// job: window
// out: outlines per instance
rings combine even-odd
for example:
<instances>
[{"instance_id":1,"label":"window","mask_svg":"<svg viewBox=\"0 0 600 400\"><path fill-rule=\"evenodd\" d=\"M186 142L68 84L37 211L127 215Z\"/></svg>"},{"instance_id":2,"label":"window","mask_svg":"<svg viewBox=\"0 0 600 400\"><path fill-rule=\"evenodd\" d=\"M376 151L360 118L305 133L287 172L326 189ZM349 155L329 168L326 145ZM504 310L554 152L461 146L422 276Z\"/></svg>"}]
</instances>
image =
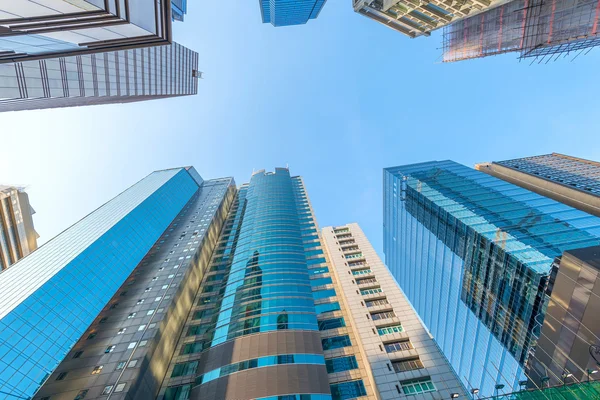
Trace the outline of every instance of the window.
<instances>
[{"instance_id":1,"label":"window","mask_svg":"<svg viewBox=\"0 0 600 400\"><path fill-rule=\"evenodd\" d=\"M344 347L351 346L351 342L349 336L347 335L342 335L344 336L339 336L328 338L322 339L322 344L323 350L330 350Z\"/></svg>"},{"instance_id":2,"label":"window","mask_svg":"<svg viewBox=\"0 0 600 400\"><path fill-rule=\"evenodd\" d=\"M131 349L134 348L137 342L132 342L128 345L127 349Z\"/></svg>"},{"instance_id":3,"label":"window","mask_svg":"<svg viewBox=\"0 0 600 400\"><path fill-rule=\"evenodd\" d=\"M118 330L117 335L123 334L126 330L126 328L122 328Z\"/></svg>"},{"instance_id":4,"label":"window","mask_svg":"<svg viewBox=\"0 0 600 400\"><path fill-rule=\"evenodd\" d=\"M332 396L332 400L341 400L352 399L366 395L366 390L364 384L362 380L356 380L354 381L348 381L330 385Z\"/></svg>"},{"instance_id":5,"label":"window","mask_svg":"<svg viewBox=\"0 0 600 400\"><path fill-rule=\"evenodd\" d=\"M152 288L151 287L147 287L144 292L149 292Z\"/></svg>"},{"instance_id":6,"label":"window","mask_svg":"<svg viewBox=\"0 0 600 400\"><path fill-rule=\"evenodd\" d=\"M355 356L347 356L343 357L339 357L326 360L326 367L328 373L334 373L352 370L358 368L358 365Z\"/></svg>"},{"instance_id":7,"label":"window","mask_svg":"<svg viewBox=\"0 0 600 400\"><path fill-rule=\"evenodd\" d=\"M99 374L101 371L103 367L104 366L95 366L93 369L91 374L94 375Z\"/></svg>"},{"instance_id":8,"label":"window","mask_svg":"<svg viewBox=\"0 0 600 400\"><path fill-rule=\"evenodd\" d=\"M358 285L363 284L370 283L374 283L378 281L374 278L360 278L362 279L357 279L356 282Z\"/></svg>"},{"instance_id":9,"label":"window","mask_svg":"<svg viewBox=\"0 0 600 400\"><path fill-rule=\"evenodd\" d=\"M132 312L134 313L130 313L127 318L130 319L135 317L136 316L136 312Z\"/></svg>"},{"instance_id":10,"label":"window","mask_svg":"<svg viewBox=\"0 0 600 400\"><path fill-rule=\"evenodd\" d=\"M146 327L146 325L141 325L138 327L138 331L141 331L145 329Z\"/></svg>"},{"instance_id":11,"label":"window","mask_svg":"<svg viewBox=\"0 0 600 400\"><path fill-rule=\"evenodd\" d=\"M175 377L191 375L195 373L197 369L198 365L198 361L191 361L191 362L176 364L171 375L171 377Z\"/></svg>"},{"instance_id":12,"label":"window","mask_svg":"<svg viewBox=\"0 0 600 400\"><path fill-rule=\"evenodd\" d=\"M81 390L75 397L74 400L83 400L87 394L88 392L88 390L86 388L85 390Z\"/></svg>"},{"instance_id":13,"label":"window","mask_svg":"<svg viewBox=\"0 0 600 400\"><path fill-rule=\"evenodd\" d=\"M436 391L436 389L432 382L430 378L423 378L415 380L400 381L404 394L409 395L419 394L429 392Z\"/></svg>"},{"instance_id":14,"label":"window","mask_svg":"<svg viewBox=\"0 0 600 400\"><path fill-rule=\"evenodd\" d=\"M113 386L111 385L107 385L109 386L105 386L101 394L103 395L110 394L110 391L111 393Z\"/></svg>"},{"instance_id":15,"label":"window","mask_svg":"<svg viewBox=\"0 0 600 400\"><path fill-rule=\"evenodd\" d=\"M121 370L125 367L126 363L126 361L122 361L117 364L116 370Z\"/></svg>"},{"instance_id":16,"label":"window","mask_svg":"<svg viewBox=\"0 0 600 400\"><path fill-rule=\"evenodd\" d=\"M197 342L187 343L182 349L181 354L183 355L188 354L192 354L201 352L204 348L205 342L203 341L199 341Z\"/></svg>"},{"instance_id":17,"label":"window","mask_svg":"<svg viewBox=\"0 0 600 400\"><path fill-rule=\"evenodd\" d=\"M152 315L154 312L154 310L152 309L150 310L148 310L146 315Z\"/></svg>"},{"instance_id":18,"label":"window","mask_svg":"<svg viewBox=\"0 0 600 400\"><path fill-rule=\"evenodd\" d=\"M385 348L387 353L393 352L407 350L413 349L414 348L409 340L404 340L406 341L400 341L383 344Z\"/></svg>"},{"instance_id":19,"label":"window","mask_svg":"<svg viewBox=\"0 0 600 400\"><path fill-rule=\"evenodd\" d=\"M367 307L371 307L380 305L384 305L389 304L387 300L388 299L379 299L375 300L367 301L365 302Z\"/></svg>"},{"instance_id":20,"label":"window","mask_svg":"<svg viewBox=\"0 0 600 400\"><path fill-rule=\"evenodd\" d=\"M398 324L399 325L395 325L379 328L378 327L378 331L379 335L382 335L391 334L403 332L403 328L402 325Z\"/></svg>"},{"instance_id":21,"label":"window","mask_svg":"<svg viewBox=\"0 0 600 400\"><path fill-rule=\"evenodd\" d=\"M322 277L324 278L311 279L310 281L310 285L313 287L326 285L332 283L332 278L330 277Z\"/></svg>"},{"instance_id":22,"label":"window","mask_svg":"<svg viewBox=\"0 0 600 400\"><path fill-rule=\"evenodd\" d=\"M68 372L62 372L60 373L59 373L56 379L57 381L62 380L67 376Z\"/></svg>"},{"instance_id":23,"label":"window","mask_svg":"<svg viewBox=\"0 0 600 400\"><path fill-rule=\"evenodd\" d=\"M106 348L104 352L106 353L110 353L115 349L116 345L111 345Z\"/></svg>"},{"instance_id":24,"label":"window","mask_svg":"<svg viewBox=\"0 0 600 400\"><path fill-rule=\"evenodd\" d=\"M164 400L185 400L189 399L190 394L192 386L191 384L181 386L173 387L168 387L164 395Z\"/></svg>"},{"instance_id":25,"label":"window","mask_svg":"<svg viewBox=\"0 0 600 400\"><path fill-rule=\"evenodd\" d=\"M317 313L318 314L335 311L340 310L340 306L338 302L333 302L331 303L327 303L315 305L315 309Z\"/></svg>"},{"instance_id":26,"label":"window","mask_svg":"<svg viewBox=\"0 0 600 400\"><path fill-rule=\"evenodd\" d=\"M83 351L78 351L74 353L73 358L75 359L80 357L83 353Z\"/></svg>"},{"instance_id":27,"label":"window","mask_svg":"<svg viewBox=\"0 0 600 400\"><path fill-rule=\"evenodd\" d=\"M380 293L382 293L382 289L378 287L379 288L365 289L364 289L360 291L361 295L370 295Z\"/></svg>"},{"instance_id":28,"label":"window","mask_svg":"<svg viewBox=\"0 0 600 400\"><path fill-rule=\"evenodd\" d=\"M108 317L104 317L99 320L99 324L101 324L105 323L108 319Z\"/></svg>"},{"instance_id":29,"label":"window","mask_svg":"<svg viewBox=\"0 0 600 400\"><path fill-rule=\"evenodd\" d=\"M345 322L343 318L339 317L341 318L335 318L323 320L318 322L319 330L323 331L324 330L334 329L338 328L343 327L345 326Z\"/></svg>"},{"instance_id":30,"label":"window","mask_svg":"<svg viewBox=\"0 0 600 400\"><path fill-rule=\"evenodd\" d=\"M121 383L117 385L114 391L117 392L122 392L124 389L126 385L126 383Z\"/></svg>"},{"instance_id":31,"label":"window","mask_svg":"<svg viewBox=\"0 0 600 400\"><path fill-rule=\"evenodd\" d=\"M395 317L395 313L392 311L386 311L388 312L375 313L371 314L372 319L374 320L378 320L391 318Z\"/></svg>"},{"instance_id":32,"label":"window","mask_svg":"<svg viewBox=\"0 0 600 400\"><path fill-rule=\"evenodd\" d=\"M393 367L396 372L402 372L420 369L424 368L423 364L418 357L412 358L392 362Z\"/></svg>"},{"instance_id":33,"label":"window","mask_svg":"<svg viewBox=\"0 0 600 400\"><path fill-rule=\"evenodd\" d=\"M98 333L90 333L87 338L87 340L93 339L97 334Z\"/></svg>"},{"instance_id":34,"label":"window","mask_svg":"<svg viewBox=\"0 0 600 400\"><path fill-rule=\"evenodd\" d=\"M138 361L137 359L135 360L131 360L128 365L127 367L129 368L133 368L137 365Z\"/></svg>"},{"instance_id":35,"label":"window","mask_svg":"<svg viewBox=\"0 0 600 400\"><path fill-rule=\"evenodd\" d=\"M140 340L139 347L142 347L146 346L148 341L146 340L142 340L141 342Z\"/></svg>"},{"instance_id":36,"label":"window","mask_svg":"<svg viewBox=\"0 0 600 400\"><path fill-rule=\"evenodd\" d=\"M364 269L356 270L352 271L352 274L356 276L361 275L368 274L372 272L370 268L366 268L368 269Z\"/></svg>"},{"instance_id":37,"label":"window","mask_svg":"<svg viewBox=\"0 0 600 400\"><path fill-rule=\"evenodd\" d=\"M328 289L324 290L321 290L313 292L313 295L314 299L322 299L324 298L336 296L336 291L333 289Z\"/></svg>"},{"instance_id":38,"label":"window","mask_svg":"<svg viewBox=\"0 0 600 400\"><path fill-rule=\"evenodd\" d=\"M139 304L137 305L144 303L144 299L139 299L136 304Z\"/></svg>"}]
</instances>

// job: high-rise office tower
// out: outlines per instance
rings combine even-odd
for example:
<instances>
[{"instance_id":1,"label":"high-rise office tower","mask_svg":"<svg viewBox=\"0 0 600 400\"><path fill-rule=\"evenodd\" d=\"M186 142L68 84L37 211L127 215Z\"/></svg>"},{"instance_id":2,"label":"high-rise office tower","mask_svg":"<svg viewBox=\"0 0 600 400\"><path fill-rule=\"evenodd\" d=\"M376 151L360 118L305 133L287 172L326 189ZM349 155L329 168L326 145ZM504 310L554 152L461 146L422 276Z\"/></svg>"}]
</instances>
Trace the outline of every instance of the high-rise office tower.
<instances>
[{"instance_id":1,"label":"high-rise office tower","mask_svg":"<svg viewBox=\"0 0 600 400\"><path fill-rule=\"evenodd\" d=\"M104 104L125 103L197 94L198 72L198 53L176 44L93 54L87 54L32 61L19 62L11 64L0 64L0 79L7 83L0 89L0 112Z\"/></svg>"},{"instance_id":2,"label":"high-rise office tower","mask_svg":"<svg viewBox=\"0 0 600 400\"><path fill-rule=\"evenodd\" d=\"M508 1L484 0L461 2L436 1L424 3L406 0L354 0L354 10L412 38L424 35L429 36L432 30L443 28L443 62L451 62L511 52L520 52L520 58L532 58L536 61L549 60L562 54L577 54L600 44L600 32L598 28L600 12L600 0L587 0L575 2L567 0L512 0Z\"/></svg>"},{"instance_id":3,"label":"high-rise office tower","mask_svg":"<svg viewBox=\"0 0 600 400\"><path fill-rule=\"evenodd\" d=\"M36 249L38 235L34 228L32 216L35 212L29 202L28 194L21 188L0 185L0 271L4 270Z\"/></svg>"},{"instance_id":4,"label":"high-rise office tower","mask_svg":"<svg viewBox=\"0 0 600 400\"><path fill-rule=\"evenodd\" d=\"M314 400L362 398L375 400L376 392L360 350L360 339L353 331L351 317L343 306L336 279L329 266L306 190L300 177L292 177L286 168L278 168L273 172L259 171L253 174L249 183L241 186L215 251L208 271L180 337L159 397L163 399L208 399Z\"/></svg>"},{"instance_id":5,"label":"high-rise office tower","mask_svg":"<svg viewBox=\"0 0 600 400\"><path fill-rule=\"evenodd\" d=\"M408 396L416 396L421 399L434 399L469 398L462 384L421 322L388 270L378 256L358 224L353 223L347 225L323 228L322 234L339 286L338 286L347 308L351 312L355 334L362 340L361 352L378 390L378 398L382 400L404 398Z\"/></svg>"},{"instance_id":6,"label":"high-rise office tower","mask_svg":"<svg viewBox=\"0 0 600 400\"><path fill-rule=\"evenodd\" d=\"M600 219L494 177L450 161L438 161L384 169L384 250L387 264L414 307L467 389L478 389L481 395L491 395L498 391L519 389L519 383L526 378L525 367L539 356L532 351L541 334L553 280L551 274L555 260L568 250L600 245Z\"/></svg>"},{"instance_id":7,"label":"high-rise office tower","mask_svg":"<svg viewBox=\"0 0 600 400\"><path fill-rule=\"evenodd\" d=\"M147 3L124 1L87 1L47 0L42 3L25 0L16 0L0 4L0 28L2 35L0 42L0 78L4 82L0 90L0 111L4 111L130 102L193 94L197 93L197 54L172 42L171 17L182 20L186 1Z\"/></svg>"},{"instance_id":8,"label":"high-rise office tower","mask_svg":"<svg viewBox=\"0 0 600 400\"><path fill-rule=\"evenodd\" d=\"M157 331L150 323L160 324L178 310L171 308L171 304L181 293L169 293L164 287L184 290L179 283L199 261L201 244L216 240L220 214L231 198L233 189L231 179L204 182L193 168L179 168L154 172L90 214L0 274L0 294L0 393L9 398L30 398L65 357L74 358L69 352L92 323L101 327L112 326L121 318L125 319L130 314L137 317L134 321L146 324L144 330L131 329L116 342L96 332L86 335L89 351L74 357L82 363L93 362L96 352L115 357L131 350L130 343L144 347L136 337ZM138 366L146 377L159 375L161 364L153 361L161 356L162 347L152 347L154 358L148 358ZM89 371L79 370L61 376L59 382L88 375ZM150 288L146 295L153 298L136 304L146 288ZM177 249L166 249L159 240L178 245ZM119 290L120 304L108 303ZM147 377L141 391L155 383ZM194 213L196 222L182 225ZM155 268L159 256L163 265ZM124 318L119 311L128 312ZM131 376L131 368L124 376Z\"/></svg>"},{"instance_id":9,"label":"high-rise office tower","mask_svg":"<svg viewBox=\"0 0 600 400\"><path fill-rule=\"evenodd\" d=\"M477 164L475 168L480 171L496 177L555 200L594 215L600 217L600 163L557 153L528 157L503 161Z\"/></svg>"},{"instance_id":10,"label":"high-rise office tower","mask_svg":"<svg viewBox=\"0 0 600 400\"><path fill-rule=\"evenodd\" d=\"M260 0L262 23L270 23L274 26L284 26L305 24L311 19L317 18L327 0Z\"/></svg>"}]
</instances>

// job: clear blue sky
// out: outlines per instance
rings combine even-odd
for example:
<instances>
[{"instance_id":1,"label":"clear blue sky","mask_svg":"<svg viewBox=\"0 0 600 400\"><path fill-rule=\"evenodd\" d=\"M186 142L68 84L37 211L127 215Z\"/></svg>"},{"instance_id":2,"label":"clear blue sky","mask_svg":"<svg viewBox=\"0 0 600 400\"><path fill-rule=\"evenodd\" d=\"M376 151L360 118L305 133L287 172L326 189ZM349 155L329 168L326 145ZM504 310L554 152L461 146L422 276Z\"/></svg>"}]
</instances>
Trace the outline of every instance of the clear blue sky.
<instances>
[{"instance_id":1,"label":"clear blue sky","mask_svg":"<svg viewBox=\"0 0 600 400\"><path fill-rule=\"evenodd\" d=\"M205 74L197 96L129 104L0 114L0 182L29 185L30 198L37 213L34 219L43 243L153 170L193 164L204 178L234 176L238 184L248 180L253 169L290 165L291 172L304 177L320 226L359 222L378 251L382 253L382 171L383 167L437 159L452 159L465 164L545 153L555 151L600 160L600 130L597 118L600 111L598 68L600 64L600 50L576 60L529 66L529 62L519 62L514 54L453 64L440 64L441 34L412 40L352 11L351 0L329 0L319 17L303 26L278 28L261 24L257 0L240 0L230 4L191 0L185 24L175 23L175 39L200 53L200 68Z\"/></svg>"}]
</instances>

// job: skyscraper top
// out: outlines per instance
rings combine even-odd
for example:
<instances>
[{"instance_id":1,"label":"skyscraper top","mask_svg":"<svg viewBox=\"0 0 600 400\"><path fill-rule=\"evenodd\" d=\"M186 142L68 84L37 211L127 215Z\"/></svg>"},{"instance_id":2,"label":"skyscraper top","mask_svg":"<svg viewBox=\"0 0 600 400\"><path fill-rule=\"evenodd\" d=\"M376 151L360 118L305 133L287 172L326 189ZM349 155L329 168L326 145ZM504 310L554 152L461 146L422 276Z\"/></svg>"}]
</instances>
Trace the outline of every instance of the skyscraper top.
<instances>
[{"instance_id":1,"label":"skyscraper top","mask_svg":"<svg viewBox=\"0 0 600 400\"><path fill-rule=\"evenodd\" d=\"M327 0L260 0L261 14L263 23L270 23L274 26L280 26L299 25L307 23L309 19L314 19L318 16L326 1Z\"/></svg>"}]
</instances>

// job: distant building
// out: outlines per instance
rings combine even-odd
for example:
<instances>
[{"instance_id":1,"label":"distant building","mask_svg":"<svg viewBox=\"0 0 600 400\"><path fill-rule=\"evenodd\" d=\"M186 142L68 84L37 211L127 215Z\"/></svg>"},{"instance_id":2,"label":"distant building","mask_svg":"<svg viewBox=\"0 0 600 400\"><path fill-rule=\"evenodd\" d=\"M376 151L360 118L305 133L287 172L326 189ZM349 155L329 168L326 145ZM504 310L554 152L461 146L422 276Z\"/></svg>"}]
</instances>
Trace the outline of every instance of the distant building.
<instances>
[{"instance_id":1,"label":"distant building","mask_svg":"<svg viewBox=\"0 0 600 400\"><path fill-rule=\"evenodd\" d=\"M23 189L11 186L6 186L0 185L0 271L4 270L22 258L28 255L37 248L37 239L39 236L34 228L32 216L35 212L29 203L29 199L27 193ZM0 292L0 302L3 296Z\"/></svg>"},{"instance_id":2,"label":"distant building","mask_svg":"<svg viewBox=\"0 0 600 400\"><path fill-rule=\"evenodd\" d=\"M406 398L449 399L453 398L466 399L470 397L451 367L419 319L416 313L357 223L351 223L346 225L322 228L322 235L338 281L338 289L343 296L353 320L355 329L361 340L361 347L366 356L365 360L373 376L380 400Z\"/></svg>"},{"instance_id":3,"label":"distant building","mask_svg":"<svg viewBox=\"0 0 600 400\"><path fill-rule=\"evenodd\" d=\"M311 19L317 18L327 0L260 0L261 14L263 23L270 23L274 26L284 26L305 24Z\"/></svg>"},{"instance_id":4,"label":"distant building","mask_svg":"<svg viewBox=\"0 0 600 400\"><path fill-rule=\"evenodd\" d=\"M596 216L600 217L600 163L557 153L502 161L478 164L474 167L480 171L568 205Z\"/></svg>"},{"instance_id":5,"label":"distant building","mask_svg":"<svg viewBox=\"0 0 600 400\"><path fill-rule=\"evenodd\" d=\"M186 0L173 0L169 2L135 2L119 0L92 1L47 0L40 2L25 0L11 0L0 5L0 78L4 83L0 89L0 112L21 110L130 102L193 94L197 93L197 54L172 42L172 19L182 20L186 10Z\"/></svg>"}]
</instances>

